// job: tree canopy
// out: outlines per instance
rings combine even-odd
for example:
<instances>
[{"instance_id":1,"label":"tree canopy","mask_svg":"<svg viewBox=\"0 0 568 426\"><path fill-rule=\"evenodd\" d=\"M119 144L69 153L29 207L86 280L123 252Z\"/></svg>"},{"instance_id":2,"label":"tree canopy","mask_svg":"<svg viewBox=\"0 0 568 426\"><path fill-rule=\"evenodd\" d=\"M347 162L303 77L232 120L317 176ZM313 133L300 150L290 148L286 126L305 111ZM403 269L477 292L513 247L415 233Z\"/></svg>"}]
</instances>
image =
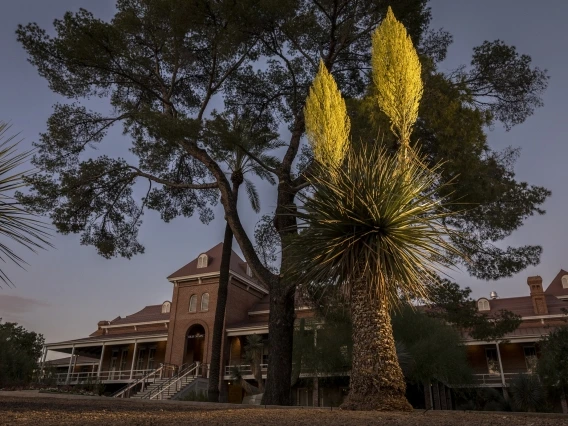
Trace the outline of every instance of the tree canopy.
<instances>
[{"instance_id":1,"label":"tree canopy","mask_svg":"<svg viewBox=\"0 0 568 426\"><path fill-rule=\"evenodd\" d=\"M406 28L420 55L424 93L410 145L419 145L434 165L444 160L443 181L452 181L450 205L459 212L450 225L468 234L460 243L469 256L468 271L477 277L493 279L513 274L538 262L542 248L535 246L497 248L494 243L510 235L531 215L544 213L541 206L550 192L515 179L513 168L518 151L495 152L487 144L485 128L496 121L508 127L524 122L540 104L548 79L546 72L533 65L529 57L500 41L487 42L474 50L471 63L446 75L436 67L445 56L452 36L430 28L431 12L426 0L322 0L252 0L248 1L118 0L114 18L105 22L83 8L54 21L54 33L33 23L20 26L16 33L32 64L63 101L55 105L46 130L35 144L37 152L32 161L39 171L28 179L32 191L18 198L37 213L48 214L59 232L81 234L81 243L94 246L103 257L131 256L144 252L138 233L145 208L157 210L165 221L197 214L205 224L214 219L211 206L221 200L226 218L254 275L271 289L270 335L281 344L271 346L269 366L266 396L268 403L288 403L291 367L295 282L275 273L262 263L242 224L226 167L215 157L208 129L213 123L212 109L224 112L245 111L279 135L284 144L274 164L251 156L259 166L275 177L276 204L273 222L283 248L279 251L283 268L287 265L286 237L297 230L293 208L296 194L307 186L312 156L303 141L305 100L321 59L347 101L353 141L374 141L378 130L390 126L383 112L369 113L374 96L370 79L371 35L390 7ZM90 109L90 98L102 98L108 102L108 108ZM120 127L124 136L115 139L112 127ZM115 151L107 148L114 145L125 148Z\"/></svg>"},{"instance_id":2,"label":"tree canopy","mask_svg":"<svg viewBox=\"0 0 568 426\"><path fill-rule=\"evenodd\" d=\"M0 323L0 385L17 384L24 384L29 382L36 371L45 341L42 335L29 331L15 323L8 322Z\"/></svg>"}]
</instances>

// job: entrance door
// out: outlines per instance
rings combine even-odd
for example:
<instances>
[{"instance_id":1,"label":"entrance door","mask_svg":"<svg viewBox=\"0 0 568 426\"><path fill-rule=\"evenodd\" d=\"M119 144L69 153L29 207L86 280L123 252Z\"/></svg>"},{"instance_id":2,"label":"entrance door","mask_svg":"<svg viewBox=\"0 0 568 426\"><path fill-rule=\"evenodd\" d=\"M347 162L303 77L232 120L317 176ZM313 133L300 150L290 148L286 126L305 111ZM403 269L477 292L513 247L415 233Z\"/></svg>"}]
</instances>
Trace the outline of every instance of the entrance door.
<instances>
[{"instance_id":1,"label":"entrance door","mask_svg":"<svg viewBox=\"0 0 568 426\"><path fill-rule=\"evenodd\" d=\"M196 324L188 329L186 337L186 353L184 359L184 363L204 362L205 338L205 331L202 325Z\"/></svg>"}]
</instances>

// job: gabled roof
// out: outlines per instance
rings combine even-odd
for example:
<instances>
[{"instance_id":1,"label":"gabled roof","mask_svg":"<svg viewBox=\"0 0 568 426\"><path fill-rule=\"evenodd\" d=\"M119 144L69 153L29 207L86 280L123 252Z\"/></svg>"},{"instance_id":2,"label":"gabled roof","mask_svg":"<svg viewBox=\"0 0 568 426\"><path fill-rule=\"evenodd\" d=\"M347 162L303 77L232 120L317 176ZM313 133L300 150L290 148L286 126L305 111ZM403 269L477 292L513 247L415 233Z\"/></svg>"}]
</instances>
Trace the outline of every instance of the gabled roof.
<instances>
[{"instance_id":1,"label":"gabled roof","mask_svg":"<svg viewBox=\"0 0 568 426\"><path fill-rule=\"evenodd\" d=\"M533 303L531 296L525 296L521 297L517 297L497 299L488 299L490 307L490 311L484 311L490 314L496 313L501 310L508 310L523 317L539 316L534 311ZM562 309L568 309L568 302L557 299L555 296L547 295L545 297L548 310L548 315L559 315L563 314Z\"/></svg>"},{"instance_id":2,"label":"gabled roof","mask_svg":"<svg viewBox=\"0 0 568 426\"><path fill-rule=\"evenodd\" d=\"M568 289L563 288L562 283L562 278L564 275L568 275L568 272L562 269L561 269L555 278L554 278L545 291L545 294L549 295L558 296L568 296Z\"/></svg>"},{"instance_id":3,"label":"gabled roof","mask_svg":"<svg viewBox=\"0 0 568 426\"><path fill-rule=\"evenodd\" d=\"M170 313L162 313L162 304L158 305L152 305L144 307L143 309L133 314L127 316L123 318L120 316L109 322L110 326L133 324L150 322L157 321L169 321Z\"/></svg>"},{"instance_id":4,"label":"gabled roof","mask_svg":"<svg viewBox=\"0 0 568 426\"><path fill-rule=\"evenodd\" d=\"M223 242L220 243L204 253L208 256L208 263L206 267L202 268L197 268L198 258L199 256L175 272L168 276L168 280L178 278L211 273L215 273L220 271L223 246ZM237 254L232 250L231 253L230 266L230 270L242 276L247 277L247 263Z\"/></svg>"}]
</instances>

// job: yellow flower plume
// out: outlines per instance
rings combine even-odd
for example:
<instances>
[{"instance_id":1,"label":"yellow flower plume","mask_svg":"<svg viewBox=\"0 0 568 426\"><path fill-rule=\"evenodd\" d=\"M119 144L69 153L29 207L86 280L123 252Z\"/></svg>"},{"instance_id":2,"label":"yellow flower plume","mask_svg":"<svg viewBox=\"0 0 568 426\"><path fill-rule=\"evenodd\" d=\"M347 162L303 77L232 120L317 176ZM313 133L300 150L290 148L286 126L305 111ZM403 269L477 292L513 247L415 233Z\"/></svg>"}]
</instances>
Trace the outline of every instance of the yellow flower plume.
<instances>
[{"instance_id":1,"label":"yellow flower plume","mask_svg":"<svg viewBox=\"0 0 568 426\"><path fill-rule=\"evenodd\" d=\"M378 92L378 101L380 109L389 117L391 124L391 129L400 142L401 146L401 157L405 163L408 158L409 144L413 126L417 119L419 105L423 92L423 84L421 78L421 66L418 55L408 34L403 24L397 21L389 5L386 17L375 31L372 37L372 58L373 80Z\"/></svg>"},{"instance_id":2,"label":"yellow flower plume","mask_svg":"<svg viewBox=\"0 0 568 426\"><path fill-rule=\"evenodd\" d=\"M328 71L324 63L320 60L319 69L310 89L304 110L305 123L307 136L316 160L323 165L330 167L337 167L341 165L349 145L350 122L345 103L333 77Z\"/></svg>"}]
</instances>

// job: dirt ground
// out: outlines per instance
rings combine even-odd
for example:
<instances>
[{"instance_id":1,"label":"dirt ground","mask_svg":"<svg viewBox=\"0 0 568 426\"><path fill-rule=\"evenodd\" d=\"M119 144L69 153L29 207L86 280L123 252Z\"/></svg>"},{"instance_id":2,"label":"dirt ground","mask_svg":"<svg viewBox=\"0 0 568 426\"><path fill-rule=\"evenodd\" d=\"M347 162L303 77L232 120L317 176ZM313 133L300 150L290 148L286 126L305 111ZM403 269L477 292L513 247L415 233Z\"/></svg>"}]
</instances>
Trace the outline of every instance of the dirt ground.
<instances>
[{"instance_id":1,"label":"dirt ground","mask_svg":"<svg viewBox=\"0 0 568 426\"><path fill-rule=\"evenodd\" d=\"M524 415L505 413L492 414L450 411L398 413L354 412L325 409L283 409L258 407L245 409L235 407L218 409L216 405L188 403L147 402L97 398L48 397L40 394L33 396L7 396L3 393L0 397L0 425L116 425L224 425L228 424L239 425L324 425L328 426L339 425L448 425L490 425L525 426L568 425L568 416L550 415Z\"/></svg>"}]
</instances>

